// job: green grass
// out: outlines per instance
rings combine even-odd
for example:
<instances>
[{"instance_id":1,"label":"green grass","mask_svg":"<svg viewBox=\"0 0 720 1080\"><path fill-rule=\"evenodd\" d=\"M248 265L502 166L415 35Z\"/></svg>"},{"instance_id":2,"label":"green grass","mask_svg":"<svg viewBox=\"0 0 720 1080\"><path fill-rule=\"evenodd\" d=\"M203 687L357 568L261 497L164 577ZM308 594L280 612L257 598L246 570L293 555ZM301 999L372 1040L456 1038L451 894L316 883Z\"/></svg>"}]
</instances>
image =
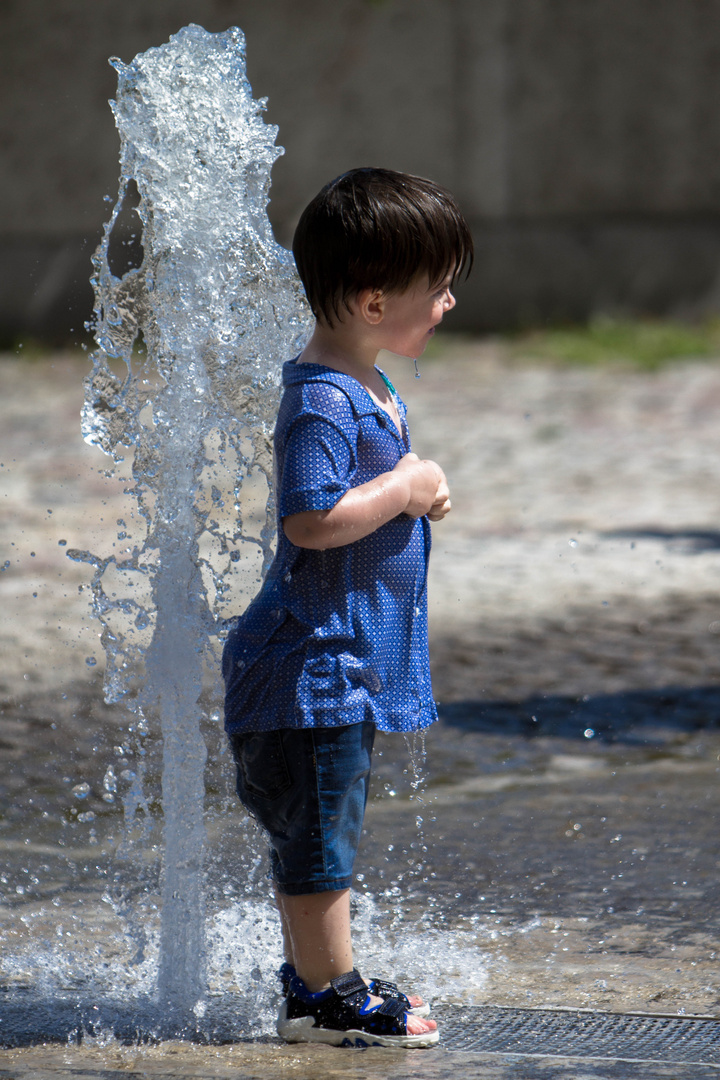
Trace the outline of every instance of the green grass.
<instances>
[{"instance_id":1,"label":"green grass","mask_svg":"<svg viewBox=\"0 0 720 1080\"><path fill-rule=\"evenodd\" d=\"M720 357L720 318L700 323L693 323L668 320L641 320L597 318L584 327L559 327L542 330L536 329L509 335L504 339L515 358L546 360L569 364L594 365L619 364L652 371L671 361L684 358Z\"/></svg>"}]
</instances>

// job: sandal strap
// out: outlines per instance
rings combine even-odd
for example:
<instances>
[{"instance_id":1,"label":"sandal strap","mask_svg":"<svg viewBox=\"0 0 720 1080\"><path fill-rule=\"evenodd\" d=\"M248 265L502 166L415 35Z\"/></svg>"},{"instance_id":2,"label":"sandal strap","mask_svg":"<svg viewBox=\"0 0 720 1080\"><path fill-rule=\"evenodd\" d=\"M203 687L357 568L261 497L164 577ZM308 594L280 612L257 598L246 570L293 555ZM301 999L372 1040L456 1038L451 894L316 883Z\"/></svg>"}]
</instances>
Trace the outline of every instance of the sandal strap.
<instances>
[{"instance_id":1,"label":"sandal strap","mask_svg":"<svg viewBox=\"0 0 720 1080\"><path fill-rule=\"evenodd\" d=\"M331 980L330 985L334 992L348 1005L361 1008L369 993L367 985L357 970L353 970L343 974Z\"/></svg>"},{"instance_id":2,"label":"sandal strap","mask_svg":"<svg viewBox=\"0 0 720 1080\"><path fill-rule=\"evenodd\" d=\"M360 993L361 988L356 979L361 979L364 988L374 995L386 999L396 999L400 1001L407 1012L411 1009L409 998L399 988L395 982L379 978L370 978L369 985L365 983L357 969L353 969L353 971L339 976L331 983L342 997L346 997L351 993ZM287 995L292 980L296 974L295 968L289 962L284 962L276 973L281 982L283 994ZM353 974L356 978L352 978Z\"/></svg>"},{"instance_id":3,"label":"sandal strap","mask_svg":"<svg viewBox=\"0 0 720 1080\"><path fill-rule=\"evenodd\" d=\"M370 980L369 988L371 993L384 999L392 999L399 1000L407 1012L411 1009L410 1001L407 995L402 992L395 983L386 980L374 978Z\"/></svg>"},{"instance_id":4,"label":"sandal strap","mask_svg":"<svg viewBox=\"0 0 720 1080\"><path fill-rule=\"evenodd\" d=\"M370 986L373 992L378 996L396 997L401 993L396 983L386 980L378 978L372 978L370 981Z\"/></svg>"},{"instance_id":5,"label":"sandal strap","mask_svg":"<svg viewBox=\"0 0 720 1080\"><path fill-rule=\"evenodd\" d=\"M406 1010L404 1004L397 998L389 998L384 1000L382 1004L373 1011L376 1015L381 1015L391 1017L397 1021L401 1021L404 1027L406 1024Z\"/></svg>"}]
</instances>

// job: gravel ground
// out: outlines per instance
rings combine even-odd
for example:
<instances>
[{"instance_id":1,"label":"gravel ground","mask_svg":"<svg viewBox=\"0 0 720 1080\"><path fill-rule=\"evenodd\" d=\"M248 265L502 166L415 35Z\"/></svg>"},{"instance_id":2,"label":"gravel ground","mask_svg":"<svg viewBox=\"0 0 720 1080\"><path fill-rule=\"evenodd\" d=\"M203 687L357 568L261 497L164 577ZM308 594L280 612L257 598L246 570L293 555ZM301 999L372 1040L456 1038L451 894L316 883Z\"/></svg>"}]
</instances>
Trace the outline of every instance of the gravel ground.
<instances>
[{"instance_id":1,"label":"gravel ground","mask_svg":"<svg viewBox=\"0 0 720 1080\"><path fill-rule=\"evenodd\" d=\"M453 497L453 513L435 528L430 599L435 688L439 701L504 699L521 700L532 694L591 694L718 682L720 552L720 430L716 422L720 395L720 367L715 363L678 363L653 374L609 367L601 370L511 363L495 344L450 347L445 356L421 365L422 377L416 381L398 360L388 366L409 403L416 451L439 461L447 471Z\"/></svg>"},{"instance_id":2,"label":"gravel ground","mask_svg":"<svg viewBox=\"0 0 720 1080\"><path fill-rule=\"evenodd\" d=\"M537 693L582 694L717 683L719 678L720 585L720 364L683 362L654 373L537 366L508 361L496 344L447 345L442 356L421 364L422 379L414 380L409 364L388 357L387 369L408 402L416 451L441 462L450 480L454 510L435 530L430 599L435 687L439 701L518 699ZM130 509L121 484L102 475L108 460L79 437L79 413L86 362L74 355L22 363L10 356L0 360L0 480L4 505L0 528L0 595L2 602L0 693L9 699L93 679L92 661L103 662L85 591L89 568L68 561L66 550L77 547L108 555L115 543L116 521Z\"/></svg>"}]
</instances>

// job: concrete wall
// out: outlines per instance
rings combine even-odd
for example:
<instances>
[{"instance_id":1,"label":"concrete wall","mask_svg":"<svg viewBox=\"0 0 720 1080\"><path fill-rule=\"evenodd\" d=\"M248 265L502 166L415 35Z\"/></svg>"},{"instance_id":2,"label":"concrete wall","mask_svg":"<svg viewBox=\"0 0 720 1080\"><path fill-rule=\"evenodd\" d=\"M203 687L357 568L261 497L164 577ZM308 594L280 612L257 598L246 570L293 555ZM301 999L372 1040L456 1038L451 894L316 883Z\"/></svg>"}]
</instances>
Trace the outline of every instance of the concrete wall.
<instances>
[{"instance_id":1,"label":"concrete wall","mask_svg":"<svg viewBox=\"0 0 720 1080\"><path fill-rule=\"evenodd\" d=\"M193 21L214 32L239 24L247 35L249 76L256 95L269 97L268 118L279 125L286 156L274 167L271 214L280 241L288 245L299 210L327 179L357 164L380 164L430 176L455 190L473 226L478 246L477 268L457 310L456 325L488 328L541 319L582 318L596 311L697 311L718 305L720 258L720 0L123 0L5 0L0 7L0 276L0 329L8 334L59 332L80 326L89 313L89 259L108 211L102 196L116 194L118 142L107 100L114 94L115 78L106 57L129 59Z\"/></svg>"}]
</instances>

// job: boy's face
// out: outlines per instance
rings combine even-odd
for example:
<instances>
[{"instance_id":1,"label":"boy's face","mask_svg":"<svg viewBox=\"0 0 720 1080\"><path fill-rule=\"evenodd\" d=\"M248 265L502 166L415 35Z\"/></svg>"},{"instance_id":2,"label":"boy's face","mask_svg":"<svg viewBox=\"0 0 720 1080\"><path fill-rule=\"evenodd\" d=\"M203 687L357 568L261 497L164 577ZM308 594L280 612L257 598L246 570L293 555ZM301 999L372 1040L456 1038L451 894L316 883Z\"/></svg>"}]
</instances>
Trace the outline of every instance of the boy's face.
<instances>
[{"instance_id":1,"label":"boy's face","mask_svg":"<svg viewBox=\"0 0 720 1080\"><path fill-rule=\"evenodd\" d=\"M438 285L431 286L426 277L419 279L404 292L384 295L382 299L383 315L379 327L383 348L402 356L417 358L422 354L445 313L453 308L456 302L450 290L452 274L448 274L445 280Z\"/></svg>"}]
</instances>

